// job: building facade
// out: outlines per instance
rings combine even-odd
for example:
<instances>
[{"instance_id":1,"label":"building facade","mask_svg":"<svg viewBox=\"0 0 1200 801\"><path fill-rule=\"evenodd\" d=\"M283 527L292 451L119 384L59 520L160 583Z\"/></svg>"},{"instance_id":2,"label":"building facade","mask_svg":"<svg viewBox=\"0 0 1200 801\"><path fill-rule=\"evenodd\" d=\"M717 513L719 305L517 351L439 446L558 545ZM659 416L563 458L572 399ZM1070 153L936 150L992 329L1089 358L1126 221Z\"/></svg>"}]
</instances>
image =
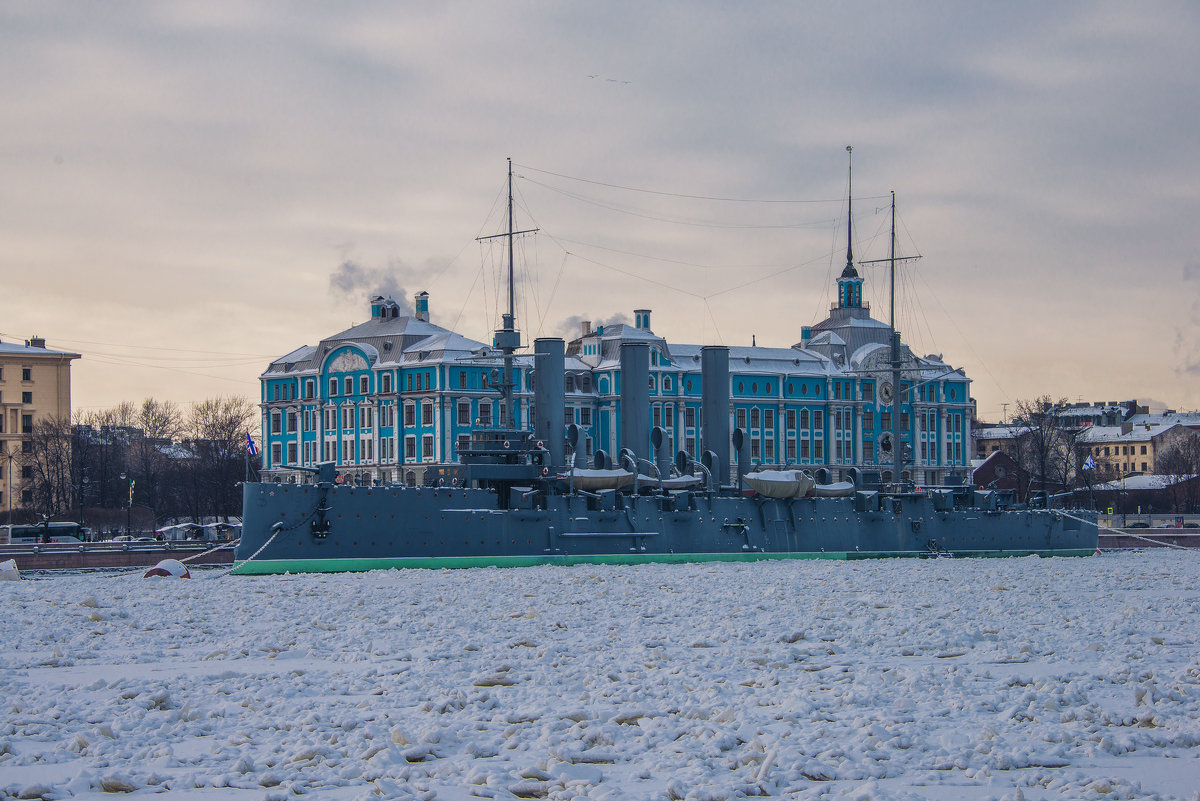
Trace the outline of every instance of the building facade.
<instances>
[{"instance_id":1,"label":"building facade","mask_svg":"<svg viewBox=\"0 0 1200 801\"><path fill-rule=\"evenodd\" d=\"M24 506L32 500L32 491L29 486L33 470L26 457L32 453L31 435L35 424L48 418L69 418L71 413L71 361L80 358L79 354L48 349L43 338L34 337L21 344L0 342L0 508L7 512Z\"/></svg>"},{"instance_id":2,"label":"building facade","mask_svg":"<svg viewBox=\"0 0 1200 801\"><path fill-rule=\"evenodd\" d=\"M456 463L458 451L476 425L508 425L499 394L501 359L494 349L431 323L428 294L420 292L409 315L392 298L372 297L370 320L277 359L261 376L263 480L304 483L310 474L303 470L322 462L335 462L344 479L362 483L422 483L429 468ZM749 462L755 467L830 467L836 476L852 466L892 481L892 415L899 415L905 479L927 486L969 479L971 402L969 378L934 355L920 357L901 346L901 385L893 388L888 326L872 319L861 299L861 278L849 267L839 280L838 300L827 319L801 332L801 342L791 347L730 347L730 430L743 430ZM666 433L668 449L700 457L703 419L700 345L671 343L651 330L651 310L634 310L635 323L595 327L584 321L579 335L565 345L566 423L577 425L583 435L580 450L588 458L599 448L615 455L623 447L620 350L624 342L646 343L650 352L649 408L632 410ZM516 358L517 427L532 428L532 359Z\"/></svg>"}]
</instances>

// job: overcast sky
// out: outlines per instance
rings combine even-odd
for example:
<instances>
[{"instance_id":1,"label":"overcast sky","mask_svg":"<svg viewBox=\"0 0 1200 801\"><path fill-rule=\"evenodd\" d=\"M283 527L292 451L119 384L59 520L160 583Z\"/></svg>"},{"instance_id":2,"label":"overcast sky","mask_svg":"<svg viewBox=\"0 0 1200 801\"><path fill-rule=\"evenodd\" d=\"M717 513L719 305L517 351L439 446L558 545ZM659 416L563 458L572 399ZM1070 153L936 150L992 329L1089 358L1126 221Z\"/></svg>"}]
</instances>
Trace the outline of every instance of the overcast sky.
<instances>
[{"instance_id":1,"label":"overcast sky","mask_svg":"<svg viewBox=\"0 0 1200 801\"><path fill-rule=\"evenodd\" d=\"M1043 394L1086 400L1150 399L1181 410L1200 407L1200 124L1200 7L1193 3L468 3L204 2L158 4L9 2L0 10L0 339L46 338L49 346L83 353L72 372L75 407L100 407L151 396L185 403L226 393L258 396L257 378L270 360L365 319L370 293L430 291L433 321L485 341L496 326L502 249L474 239L501 230L506 157L516 164L517 226L541 230L519 241L519 325L528 335L575 335L580 320L631 320L633 308L650 307L655 332L676 343L791 346L804 326L825 317L845 255L848 144L853 145L855 258L887 256L888 192L897 192L900 253L923 256L901 266L896 320L907 342L967 370L982 418L998 419L1004 404ZM864 266L874 316L887 320L887 273Z\"/></svg>"}]
</instances>

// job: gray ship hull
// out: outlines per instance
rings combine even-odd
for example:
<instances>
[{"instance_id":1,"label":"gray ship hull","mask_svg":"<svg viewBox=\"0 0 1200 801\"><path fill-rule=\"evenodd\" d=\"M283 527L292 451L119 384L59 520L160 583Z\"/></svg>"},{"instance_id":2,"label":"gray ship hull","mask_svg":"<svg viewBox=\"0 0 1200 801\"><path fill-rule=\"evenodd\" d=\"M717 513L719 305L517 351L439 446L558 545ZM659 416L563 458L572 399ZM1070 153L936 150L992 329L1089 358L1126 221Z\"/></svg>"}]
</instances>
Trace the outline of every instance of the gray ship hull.
<instances>
[{"instance_id":1,"label":"gray ship hull","mask_svg":"<svg viewBox=\"0 0 1200 801\"><path fill-rule=\"evenodd\" d=\"M608 492L594 497L566 494L536 494L513 489L507 508L501 508L496 490L479 488L356 487L339 485L245 484L243 532L236 554L238 574L351 571L390 568L433 568L548 564L713 561L795 558L856 558L945 555L966 556L1091 555L1099 543L1093 513L1052 510L994 510L986 508L943 508L928 494L883 495L863 492L847 498L802 498L786 500L695 492L637 495Z\"/></svg>"}]
</instances>

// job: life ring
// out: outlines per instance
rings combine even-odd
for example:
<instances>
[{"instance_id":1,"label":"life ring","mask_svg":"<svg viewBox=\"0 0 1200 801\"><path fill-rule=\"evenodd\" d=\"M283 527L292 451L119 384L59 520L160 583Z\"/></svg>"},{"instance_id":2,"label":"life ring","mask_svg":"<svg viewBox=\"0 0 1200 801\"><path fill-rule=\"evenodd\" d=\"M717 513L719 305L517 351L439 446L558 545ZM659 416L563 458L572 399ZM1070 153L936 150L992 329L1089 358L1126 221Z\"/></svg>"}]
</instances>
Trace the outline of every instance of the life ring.
<instances>
[{"instance_id":1,"label":"life ring","mask_svg":"<svg viewBox=\"0 0 1200 801\"><path fill-rule=\"evenodd\" d=\"M542 475L544 476L548 476L549 472L549 471L548 467L543 467L542 470Z\"/></svg>"},{"instance_id":2,"label":"life ring","mask_svg":"<svg viewBox=\"0 0 1200 801\"><path fill-rule=\"evenodd\" d=\"M511 442L505 439L504 444L504 448L508 450L511 446Z\"/></svg>"},{"instance_id":3,"label":"life ring","mask_svg":"<svg viewBox=\"0 0 1200 801\"><path fill-rule=\"evenodd\" d=\"M538 440L536 444L537 449L544 449L544 445L543 441L539 440Z\"/></svg>"}]
</instances>

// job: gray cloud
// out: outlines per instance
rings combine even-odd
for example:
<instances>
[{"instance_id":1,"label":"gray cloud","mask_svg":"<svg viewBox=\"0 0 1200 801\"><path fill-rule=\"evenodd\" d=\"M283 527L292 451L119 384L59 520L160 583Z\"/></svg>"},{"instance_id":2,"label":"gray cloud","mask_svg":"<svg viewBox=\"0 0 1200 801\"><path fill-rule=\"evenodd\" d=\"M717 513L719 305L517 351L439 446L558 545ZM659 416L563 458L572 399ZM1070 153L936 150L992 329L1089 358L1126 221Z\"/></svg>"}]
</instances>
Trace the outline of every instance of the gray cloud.
<instances>
[{"instance_id":1,"label":"gray cloud","mask_svg":"<svg viewBox=\"0 0 1200 801\"><path fill-rule=\"evenodd\" d=\"M330 276L329 284L330 289L348 298L361 301L370 295L380 295L393 298L402 305L408 301L408 291L399 283L395 266L391 265L387 268L368 268L347 259Z\"/></svg>"}]
</instances>

